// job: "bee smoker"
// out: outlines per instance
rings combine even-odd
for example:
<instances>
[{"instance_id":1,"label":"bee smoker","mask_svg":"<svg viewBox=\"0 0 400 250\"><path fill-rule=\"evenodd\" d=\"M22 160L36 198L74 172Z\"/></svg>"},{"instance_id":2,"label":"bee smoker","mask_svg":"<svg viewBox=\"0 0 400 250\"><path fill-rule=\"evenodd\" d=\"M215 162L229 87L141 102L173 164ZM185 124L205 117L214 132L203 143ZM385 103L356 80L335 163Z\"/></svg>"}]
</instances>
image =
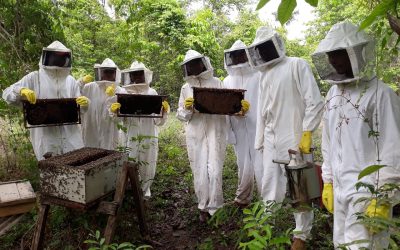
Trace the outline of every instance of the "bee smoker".
<instances>
[{"instance_id":1,"label":"bee smoker","mask_svg":"<svg viewBox=\"0 0 400 250\"><path fill-rule=\"evenodd\" d=\"M303 154L297 151L289 149L288 151L290 160L273 160L273 162L284 165L287 179L287 195L293 205L310 204L316 199L320 199L322 191L322 183L320 167L313 163L313 154Z\"/></svg>"}]
</instances>

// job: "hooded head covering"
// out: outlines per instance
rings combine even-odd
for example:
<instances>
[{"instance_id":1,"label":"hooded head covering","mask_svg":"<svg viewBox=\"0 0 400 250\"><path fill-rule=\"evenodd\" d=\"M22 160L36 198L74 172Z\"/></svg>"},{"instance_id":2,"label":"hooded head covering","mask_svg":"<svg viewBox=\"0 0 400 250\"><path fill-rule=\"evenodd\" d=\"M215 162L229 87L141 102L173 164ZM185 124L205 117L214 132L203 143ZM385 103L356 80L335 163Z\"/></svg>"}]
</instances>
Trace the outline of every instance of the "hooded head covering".
<instances>
[{"instance_id":1,"label":"hooded head covering","mask_svg":"<svg viewBox=\"0 0 400 250\"><path fill-rule=\"evenodd\" d=\"M251 45L247 49L248 56L250 64L253 68L259 69L265 66L281 61L285 56L285 49L283 41L279 35L279 34L270 28L265 26L262 26L257 30L255 39ZM268 50L269 57L268 59L262 58L260 53L261 47L265 50Z\"/></svg>"},{"instance_id":2,"label":"hooded head covering","mask_svg":"<svg viewBox=\"0 0 400 250\"><path fill-rule=\"evenodd\" d=\"M72 66L72 53L70 49L69 49L59 41L53 41L49 46L42 49L42 53L39 64L39 67L43 69L47 69L51 70L55 69L62 70L66 70L69 72ZM57 54L62 56L63 60L63 66L58 66L52 65L52 63L50 59L50 57Z\"/></svg>"},{"instance_id":3,"label":"hooded head covering","mask_svg":"<svg viewBox=\"0 0 400 250\"><path fill-rule=\"evenodd\" d=\"M130 93L142 93L149 89L149 86L152 81L153 75L153 71L149 70L143 63L136 61L134 61L131 65L129 69L126 69L122 71L122 78L121 78L123 86ZM145 82L141 83L135 83L131 84L130 74L131 72L135 72L137 71L143 71L145 80Z\"/></svg>"},{"instance_id":4,"label":"hooded head covering","mask_svg":"<svg viewBox=\"0 0 400 250\"><path fill-rule=\"evenodd\" d=\"M358 27L351 23L347 22L341 22L332 26L332 27L326 36L319 44L312 57L313 62L315 65L321 79L333 84L347 83L356 81L364 77L369 78L373 77L375 75L373 71L374 61L374 44L373 39L368 36L364 31L360 31ZM338 74L334 68L329 62L327 52L337 51L335 50L346 50L351 64L352 72L354 76L353 78L346 77L345 75Z\"/></svg>"},{"instance_id":5,"label":"hooded head covering","mask_svg":"<svg viewBox=\"0 0 400 250\"><path fill-rule=\"evenodd\" d=\"M232 56L231 58L233 52L242 51L245 53L247 58L246 48L247 48L245 43L240 40L236 40L230 49L224 51L224 64L225 68L229 75L234 75L239 72L246 73L243 71L247 71L250 70L250 65L248 61L244 63L237 64L235 65L232 60Z\"/></svg>"},{"instance_id":6,"label":"hooded head covering","mask_svg":"<svg viewBox=\"0 0 400 250\"><path fill-rule=\"evenodd\" d=\"M212 66L209 58L205 56L194 50L188 50L185 56L184 60L181 64L184 74L184 79L189 82L190 81L197 78L207 79L213 76L213 68ZM206 70L201 73L197 75L188 75L187 67L187 63L196 59L201 59L202 62L206 69Z\"/></svg>"},{"instance_id":7,"label":"hooded head covering","mask_svg":"<svg viewBox=\"0 0 400 250\"><path fill-rule=\"evenodd\" d=\"M98 75L99 77L98 82L110 82L105 80L104 80L100 77L102 77L102 71L108 69L113 69L116 71L115 80L114 82L118 84L120 81L120 72L118 67L114 62L114 61L109 58L106 58L98 67Z\"/></svg>"},{"instance_id":8,"label":"hooded head covering","mask_svg":"<svg viewBox=\"0 0 400 250\"><path fill-rule=\"evenodd\" d=\"M142 71L144 72L145 82L136 84L146 84L150 85L151 81L152 83L153 72L146 67L143 63L136 61L134 61L131 65L129 69L126 69L122 71L122 83L123 85L127 85L131 83L131 79L130 78L129 73L137 71Z\"/></svg>"}]
</instances>

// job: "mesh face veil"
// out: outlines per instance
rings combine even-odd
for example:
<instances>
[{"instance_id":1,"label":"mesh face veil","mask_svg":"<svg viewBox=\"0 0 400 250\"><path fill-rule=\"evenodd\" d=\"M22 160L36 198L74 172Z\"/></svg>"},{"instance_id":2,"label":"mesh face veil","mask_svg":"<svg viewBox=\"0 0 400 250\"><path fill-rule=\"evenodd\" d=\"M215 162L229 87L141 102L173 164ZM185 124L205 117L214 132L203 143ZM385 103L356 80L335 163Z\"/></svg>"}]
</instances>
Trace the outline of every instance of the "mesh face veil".
<instances>
[{"instance_id":1,"label":"mesh face veil","mask_svg":"<svg viewBox=\"0 0 400 250\"><path fill-rule=\"evenodd\" d=\"M285 56L285 50L283 42L279 35L268 27L260 27L257 31L256 37L253 43L246 50L248 55L249 61L251 66L255 68L260 68L282 60Z\"/></svg>"},{"instance_id":2,"label":"mesh face veil","mask_svg":"<svg viewBox=\"0 0 400 250\"><path fill-rule=\"evenodd\" d=\"M44 66L50 67L69 68L71 67L72 59L72 57L71 52L66 52L49 50L46 48L44 48L42 54L42 62Z\"/></svg>"},{"instance_id":3,"label":"mesh face veil","mask_svg":"<svg viewBox=\"0 0 400 250\"><path fill-rule=\"evenodd\" d=\"M195 58L191 60L188 61L182 65L182 69L184 74L184 77L193 76L195 76L200 74L203 72L207 71L206 62L205 58L203 57L199 57L201 58Z\"/></svg>"},{"instance_id":4,"label":"mesh face veil","mask_svg":"<svg viewBox=\"0 0 400 250\"><path fill-rule=\"evenodd\" d=\"M241 64L248 62L247 54L246 53L245 49L237 49L239 50L234 50L225 52L224 54L225 58L225 62L226 66L233 66Z\"/></svg>"},{"instance_id":5,"label":"mesh face veil","mask_svg":"<svg viewBox=\"0 0 400 250\"><path fill-rule=\"evenodd\" d=\"M147 68L144 64L136 61L135 61L130 65L132 66L128 69L123 70L121 76L121 81L123 85L138 84L149 84L152 82L153 72Z\"/></svg>"},{"instance_id":6,"label":"mesh face veil","mask_svg":"<svg viewBox=\"0 0 400 250\"><path fill-rule=\"evenodd\" d=\"M317 49L312 56L312 59L315 66L321 79L333 84L347 83L359 80L365 77L371 79L374 74L374 41L364 32L358 30L358 27L350 23L342 22L333 26L325 38L320 43ZM342 69L346 63L346 59L339 60L341 53L346 53L350 65L347 66L347 73Z\"/></svg>"}]
</instances>

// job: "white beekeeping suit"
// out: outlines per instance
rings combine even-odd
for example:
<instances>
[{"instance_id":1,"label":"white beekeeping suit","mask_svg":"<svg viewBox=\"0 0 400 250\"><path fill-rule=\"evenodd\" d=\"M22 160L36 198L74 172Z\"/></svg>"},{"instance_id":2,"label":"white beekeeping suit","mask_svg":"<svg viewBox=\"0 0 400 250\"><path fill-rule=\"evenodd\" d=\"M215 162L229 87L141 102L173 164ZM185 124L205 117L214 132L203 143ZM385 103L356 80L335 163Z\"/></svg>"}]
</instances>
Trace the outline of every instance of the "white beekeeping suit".
<instances>
[{"instance_id":1,"label":"white beekeeping suit","mask_svg":"<svg viewBox=\"0 0 400 250\"><path fill-rule=\"evenodd\" d=\"M177 113L177 118L186 122L185 130L188 155L194 179L194 185L195 191L198 201L198 208L203 212L207 212L212 215L217 209L223 205L222 180L222 171L226 150L226 133L227 127L226 120L226 116L200 113L191 109L185 109L185 99L193 97L193 87L222 88L222 82L217 78L213 76L213 69L208 58L193 50L189 50L186 54L185 58L182 64L184 68L186 84L182 85ZM186 66L187 63L200 58L206 70L199 74L188 76Z\"/></svg>"},{"instance_id":2,"label":"white beekeeping suit","mask_svg":"<svg viewBox=\"0 0 400 250\"><path fill-rule=\"evenodd\" d=\"M325 192L325 185L333 184L333 203L334 225L333 240L336 248L340 244L348 243L358 240L369 240L369 243L359 244L349 246L350 249L358 249L364 247L371 249L387 249L388 239L382 236L386 233L372 235L364 225L357 221L357 212L364 212L368 205L364 203L354 203L358 198L372 196L366 189L356 190L355 185L358 181L358 174L366 167L377 164L388 166L381 169L379 175L379 185L386 183L400 183L400 150L400 104L399 99L391 89L377 78L373 73L374 51L374 45L372 40L367 34L351 23L342 22L334 25L322 41L313 55L313 59L321 79L333 84L326 97L326 107L323 119L323 127L322 150L324 160L322 171ZM328 54L344 50L351 65L352 76L337 73L333 66L338 62L331 64ZM361 181L375 185L377 179L377 173L364 177ZM370 131L379 131L378 145L374 141L374 137L369 136ZM381 162L378 162L377 150L378 148Z\"/></svg>"},{"instance_id":3,"label":"white beekeeping suit","mask_svg":"<svg viewBox=\"0 0 400 250\"><path fill-rule=\"evenodd\" d=\"M100 80L83 85L82 94L86 96L91 100L91 104L88 109L83 115L82 120L82 130L84 145L87 147L101 148L111 150L115 150L118 145L118 130L117 125L118 121L115 117L110 117L107 109L108 101L110 95L106 93L106 88L115 86L114 93L120 93L123 91L121 87L117 86L120 82L101 79L101 71L105 69L113 69L117 72L118 67L110 58L106 58L98 68Z\"/></svg>"},{"instance_id":4,"label":"white beekeeping suit","mask_svg":"<svg viewBox=\"0 0 400 250\"><path fill-rule=\"evenodd\" d=\"M233 143L237 159L239 183L236 193L235 201L241 204L247 204L251 203L255 176L258 192L261 193L261 187L263 171L262 170L262 153L254 148L257 113L259 72L251 68L248 62L236 64L232 61L233 53L245 53L246 46L240 39L234 43L230 49L225 51L225 68L229 74L224 80L224 87L234 89L246 89L245 98L250 104L250 108L245 116L228 116L228 123L229 129L228 142Z\"/></svg>"},{"instance_id":5,"label":"white beekeeping suit","mask_svg":"<svg viewBox=\"0 0 400 250\"><path fill-rule=\"evenodd\" d=\"M310 67L304 59L286 56L283 42L277 33L266 27L260 27L257 31L254 42L248 48L250 63L261 72L260 79L258 109L256 132L255 148L263 151L263 159L264 169L262 183L262 197L264 201L271 201L282 202L285 196L287 180L284 170L279 164L273 163L273 159L284 159L289 160L288 149L297 149L304 131L314 131L320 123L323 107L323 101ZM295 238L305 241L309 235L312 227L313 217L312 211L294 212L296 223ZM266 46L268 54L262 57L260 53L263 47L259 46Z\"/></svg>"},{"instance_id":6,"label":"white beekeeping suit","mask_svg":"<svg viewBox=\"0 0 400 250\"><path fill-rule=\"evenodd\" d=\"M80 92L79 87L74 78L70 75L72 54L70 49L66 48L61 42L55 41L47 47L43 48L42 54L39 65L39 70L30 73L14 84L5 89L2 96L5 101L10 104L21 105L21 89L26 88L34 91L38 99L71 98L76 98L80 96ZM44 159L43 155L49 152L55 155L62 154L83 147L80 125L65 125L63 126L40 127L29 129L30 133L30 140L33 146L35 155L38 160ZM48 57L52 53L65 53L69 54L64 66L51 66L47 63Z\"/></svg>"},{"instance_id":7,"label":"white beekeeping suit","mask_svg":"<svg viewBox=\"0 0 400 250\"><path fill-rule=\"evenodd\" d=\"M135 161L140 162L139 171L143 191L146 198L150 198L151 194L150 188L155 176L158 153L158 135L159 131L158 126L162 126L166 122L167 116L167 112L164 111L163 118L127 117L123 118L123 124L127 131L126 133L122 132L121 135L123 146L129 148L129 157L133 158ZM136 61L131 64L130 68L122 72L123 87L126 92L130 94L153 95L158 95L157 91L149 86L152 81L153 72L146 68L144 64ZM133 79L130 79L129 74L136 72L144 72L144 82L133 83Z\"/></svg>"}]
</instances>

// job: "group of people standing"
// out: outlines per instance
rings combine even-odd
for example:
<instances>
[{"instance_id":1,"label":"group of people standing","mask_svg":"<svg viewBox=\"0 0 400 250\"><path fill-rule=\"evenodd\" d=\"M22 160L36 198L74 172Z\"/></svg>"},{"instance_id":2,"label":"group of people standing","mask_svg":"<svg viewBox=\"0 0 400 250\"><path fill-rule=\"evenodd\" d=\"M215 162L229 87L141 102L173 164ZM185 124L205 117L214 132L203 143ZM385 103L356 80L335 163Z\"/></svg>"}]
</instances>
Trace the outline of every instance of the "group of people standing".
<instances>
[{"instance_id":1,"label":"group of people standing","mask_svg":"<svg viewBox=\"0 0 400 250\"><path fill-rule=\"evenodd\" d=\"M260 27L252 44L247 47L240 39L224 52L224 62L228 76L222 81L215 77L209 58L193 50L188 51L181 65L186 83L182 85L176 117L185 123L186 144L200 213L200 221L204 222L224 204L222 184L222 172L227 143L233 144L237 160L239 181L234 203L243 208L252 203L254 186L263 201L283 202L286 192L287 179L283 168L272 160L289 158L288 150L293 149L305 154L310 153L312 145L312 134L323 120L322 150L323 156L322 175L324 186L322 197L323 203L334 218L333 240L336 248L341 244L364 240L349 246L350 250L365 247L382 250L388 243L387 232L372 232L357 219L357 213L364 213L371 217L391 218L391 204L385 204L372 200L366 203L355 203L358 198L372 196L365 189L355 190L359 172L370 165L386 165L379 173L366 176L361 181L375 185L378 180L380 186L389 183L400 184L400 101L398 96L374 75L374 40L352 23L342 22L333 26L311 57L321 79L332 85L324 102L309 64L300 58L286 56L284 43L278 33L268 27ZM30 128L30 137L37 159L42 160L45 153L61 154L84 146L108 149L113 149L122 144L128 148L130 157L147 162L139 168L145 197L150 197L150 184L154 180L158 148L157 141L158 131L157 126L164 124L170 109L166 100L162 105L163 118L120 118L115 115L121 107L114 94L123 93L157 95L156 91L150 87L152 72L141 63L134 61L129 69L121 71L111 59L105 59L102 64L95 66L96 79L86 76L77 81L70 75L72 52L58 41L43 49L38 71L32 72L3 91L3 97L8 103L19 104L23 99L35 104L36 98L75 98L82 111L82 125ZM241 110L237 115L229 116L200 113L194 108L193 87L242 89L246 90ZM312 209L303 208L293 212L296 224L292 249L305 249L312 227L314 216ZM134 138L141 135L148 136L145 143L150 146L142 150ZM126 127L124 134L118 130L117 122ZM398 199L398 193L392 192L391 198ZM378 133L379 137L371 136L371 131Z\"/></svg>"},{"instance_id":2,"label":"group of people standing","mask_svg":"<svg viewBox=\"0 0 400 250\"><path fill-rule=\"evenodd\" d=\"M385 165L379 172L363 177L360 181L381 187L386 184L400 185L400 149L400 98L386 85L377 78L374 71L374 40L356 26L345 21L333 26L312 55L313 62L321 79L332 85L324 102L311 69L306 61L300 58L286 56L284 43L279 34L267 27L260 27L252 44L248 46L238 39L224 55L225 68L229 74L222 82L213 75L213 69L208 58L193 50L187 52L183 65L186 82L181 90L177 114L178 119L186 122L186 138L188 154L194 178L194 185L200 212L200 220L204 221L223 205L222 171L227 143L233 144L237 160L239 181L234 202L241 208L251 204L254 185L263 201L282 203L285 197L287 181L284 169L273 160L289 158L288 149L295 149L306 155L311 152L312 134L323 120L322 152L324 160L322 167L323 188L322 201L329 212L333 213L334 221L333 241L336 248L345 243L351 249L367 248L376 249L386 249L389 243L388 234L385 230L371 230L358 219L358 214L363 213L369 217L391 218L392 214L392 204L370 199L365 202L356 202L359 198L373 196L365 189L356 189L359 174L366 167L379 164ZM240 114L227 117L201 113L195 110L192 87L246 89ZM306 249L306 242L310 237L314 216L312 209L303 207L294 211L296 224L292 249ZM399 199L399 192L391 192L389 196L394 202ZM371 136L371 131L377 132L379 136Z\"/></svg>"}]
</instances>

